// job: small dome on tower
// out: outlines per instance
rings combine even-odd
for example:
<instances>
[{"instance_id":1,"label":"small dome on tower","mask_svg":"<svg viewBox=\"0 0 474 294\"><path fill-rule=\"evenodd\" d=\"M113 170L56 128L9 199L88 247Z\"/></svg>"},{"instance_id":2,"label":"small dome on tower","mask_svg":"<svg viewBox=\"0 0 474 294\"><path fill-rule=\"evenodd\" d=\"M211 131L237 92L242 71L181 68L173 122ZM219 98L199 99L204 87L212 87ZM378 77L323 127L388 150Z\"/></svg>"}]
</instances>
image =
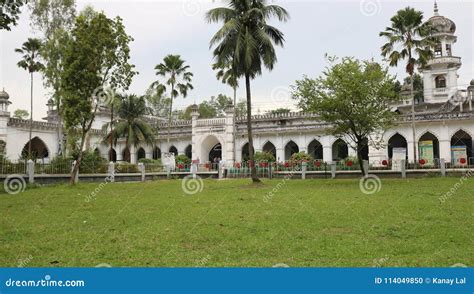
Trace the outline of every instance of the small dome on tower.
<instances>
[{"instance_id":1,"label":"small dome on tower","mask_svg":"<svg viewBox=\"0 0 474 294\"><path fill-rule=\"evenodd\" d=\"M470 85L473 86L474 86L474 80L473 78L470 82Z\"/></svg>"},{"instance_id":2,"label":"small dome on tower","mask_svg":"<svg viewBox=\"0 0 474 294\"><path fill-rule=\"evenodd\" d=\"M434 16L429 19L428 22L437 30L437 34L438 33L444 34L442 33L454 34L456 30L456 26L454 22L448 18L440 15L439 16L437 3L435 1L434 8Z\"/></svg>"},{"instance_id":3,"label":"small dome on tower","mask_svg":"<svg viewBox=\"0 0 474 294\"><path fill-rule=\"evenodd\" d=\"M9 99L9 95L4 89L0 91L0 99L4 99L7 100Z\"/></svg>"}]
</instances>

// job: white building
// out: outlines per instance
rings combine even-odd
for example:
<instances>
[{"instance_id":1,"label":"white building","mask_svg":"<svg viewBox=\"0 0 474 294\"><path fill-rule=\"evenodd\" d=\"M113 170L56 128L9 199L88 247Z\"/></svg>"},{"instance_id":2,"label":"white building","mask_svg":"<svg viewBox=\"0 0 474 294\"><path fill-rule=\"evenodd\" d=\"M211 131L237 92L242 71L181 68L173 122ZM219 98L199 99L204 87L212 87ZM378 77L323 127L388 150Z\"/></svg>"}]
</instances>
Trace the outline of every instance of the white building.
<instances>
[{"instance_id":1,"label":"white building","mask_svg":"<svg viewBox=\"0 0 474 294\"><path fill-rule=\"evenodd\" d=\"M421 72L424 84L424 100L416 105L416 129L414 141L411 123L411 100L406 100L396 109L400 113L396 127L382 135L386 146L380 149L368 148L366 154L373 165L392 158L394 148L405 148L408 161L414 161L414 147L420 151L420 142L431 142L432 157L454 163L460 158L458 153L454 159L452 147L465 147L465 161L471 158L474 165L473 141L474 131L474 113L472 109L472 102L474 90L474 79L468 88L460 89L458 85L458 70L461 66L461 58L455 56L456 28L454 22L440 15L435 6L435 15L429 20L438 28L440 43L435 48L435 56ZM113 158L119 161L126 160L134 163L141 158L160 158L162 153L169 152L187 155L193 159L202 162L212 161L216 157L220 158L229 165L244 160L247 154L246 119L234 116L234 108L229 105L225 117L212 119L199 119L196 108L190 121L173 121L171 128L171 138L168 144L163 132L158 135L155 146L143 146L127 150L123 141L115 145ZM291 113L278 115L253 115L254 151L271 151L279 161L288 160L292 153L304 151L319 159L329 162L356 155L348 138L336 138L325 133L327 123L317 120L316 115L303 113ZM28 148L29 128L29 121L13 118L8 111L9 95L4 90L0 94L0 147L9 159L17 159ZM46 121L35 121L33 125L32 143L34 154L39 158L52 159L60 150L55 111L50 102ZM101 126L107 122L109 117L106 109L102 109L98 115L87 140L86 147L99 150L104 157L108 158L108 146L101 142ZM166 123L159 123L162 130L166 129ZM426 154L417 157L422 159Z\"/></svg>"}]
</instances>

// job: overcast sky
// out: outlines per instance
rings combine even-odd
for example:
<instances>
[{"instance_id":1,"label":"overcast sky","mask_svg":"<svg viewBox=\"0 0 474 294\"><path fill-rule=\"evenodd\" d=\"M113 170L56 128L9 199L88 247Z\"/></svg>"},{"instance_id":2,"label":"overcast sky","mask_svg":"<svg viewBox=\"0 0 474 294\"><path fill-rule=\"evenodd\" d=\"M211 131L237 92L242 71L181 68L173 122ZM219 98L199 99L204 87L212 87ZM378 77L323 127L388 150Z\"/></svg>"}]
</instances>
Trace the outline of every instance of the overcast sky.
<instances>
[{"instance_id":1,"label":"overcast sky","mask_svg":"<svg viewBox=\"0 0 474 294\"><path fill-rule=\"evenodd\" d=\"M277 49L278 61L273 72L266 72L255 80L252 85L254 106L262 111L279 107L289 107L292 103L288 88L305 74L314 77L318 76L327 64L324 58L325 53L340 56L354 56L361 59L374 59L381 62L380 48L384 41L377 34L390 24L389 20L397 11L409 5L423 11L426 19L433 15L433 1L380 1L374 0L332 1L299 1L272 1L288 9L291 16L290 22L276 25L284 32L286 40L284 49ZM186 99L179 98L175 104L177 108L183 108L190 103L199 102L219 93L232 95L231 89L217 81L211 68L212 56L208 42L219 26L207 24L204 20L204 13L211 8L224 5L222 1L199 0L176 1L148 0L144 1L122 1L106 0L102 1L78 1L78 10L89 4L97 10L103 10L109 17L122 16L127 31L135 40L131 45L131 62L136 65L139 75L134 78L130 92L142 95L148 86L156 79L154 68L168 54L180 54L190 66L194 75L193 84L195 89L191 91ZM19 24L9 32L1 31L0 36L1 45L0 60L0 87L4 87L13 103L10 107L11 113L16 109L29 109L29 77L26 72L16 66L20 56L14 52L28 37L35 36L29 25L29 12L24 8ZM456 23L458 40L453 49L453 54L462 57L462 66L459 72L459 84L466 86L474 76L473 2L467 1L438 1L440 14L452 19ZM34 94L35 119L40 119L45 116L49 90L43 88L40 74L35 75L36 86ZM402 64L397 69L393 69L391 73L404 77ZM245 93L243 88L238 91L238 97L244 97Z\"/></svg>"}]
</instances>

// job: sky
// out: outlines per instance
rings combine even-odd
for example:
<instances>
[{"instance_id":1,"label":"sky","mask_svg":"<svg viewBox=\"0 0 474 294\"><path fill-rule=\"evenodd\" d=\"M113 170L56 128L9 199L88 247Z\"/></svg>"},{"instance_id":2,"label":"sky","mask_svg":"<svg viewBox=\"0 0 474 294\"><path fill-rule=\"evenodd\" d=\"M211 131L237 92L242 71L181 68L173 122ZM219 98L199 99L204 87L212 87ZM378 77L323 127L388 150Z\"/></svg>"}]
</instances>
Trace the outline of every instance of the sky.
<instances>
[{"instance_id":1,"label":"sky","mask_svg":"<svg viewBox=\"0 0 474 294\"><path fill-rule=\"evenodd\" d=\"M297 0L293 1L281 1L270 1L287 9L291 18L287 23L270 22L285 33L285 47L277 49L278 61L272 72L266 71L252 82L253 105L257 113L281 107L295 107L290 92L290 86L304 75L318 77L327 65L325 54L340 56L351 56L361 59L372 59L381 62L380 49L385 40L378 35L390 22L390 18L400 9L410 6L424 12L425 20L433 15L433 1L326 0L322 1ZM208 24L203 17L209 9L225 5L224 1L198 0L166 1L162 0L133 1L129 0L117 1L113 0L89 1L78 0L78 10L90 5L112 18L118 15L123 19L126 30L135 40L130 44L131 54L131 63L135 65L139 75L135 76L129 93L144 94L149 85L157 79L154 68L168 54L180 54L194 73L193 84L194 88L185 99L179 97L175 103L176 109L184 109L187 105L200 102L220 93L232 96L232 89L217 80L211 66L213 62L212 52L209 48L209 41L218 28L218 24ZM16 65L21 56L13 51L31 36L41 36L30 28L29 10L25 8L21 14L19 24L10 31L1 31L0 36L0 88L4 88L9 93L12 104L9 109L12 114L15 109L29 109L30 101L29 74ZM438 1L439 13L456 22L458 41L453 48L453 55L462 57L462 66L459 72L459 85L465 88L474 76L474 47L473 24L474 16L473 1ZM35 74L34 119L38 120L46 116L46 105L50 92L42 86L41 74ZM391 68L391 73L398 76L400 80L405 77L403 63L396 68ZM238 91L238 98L245 98L245 90L242 86Z\"/></svg>"}]
</instances>

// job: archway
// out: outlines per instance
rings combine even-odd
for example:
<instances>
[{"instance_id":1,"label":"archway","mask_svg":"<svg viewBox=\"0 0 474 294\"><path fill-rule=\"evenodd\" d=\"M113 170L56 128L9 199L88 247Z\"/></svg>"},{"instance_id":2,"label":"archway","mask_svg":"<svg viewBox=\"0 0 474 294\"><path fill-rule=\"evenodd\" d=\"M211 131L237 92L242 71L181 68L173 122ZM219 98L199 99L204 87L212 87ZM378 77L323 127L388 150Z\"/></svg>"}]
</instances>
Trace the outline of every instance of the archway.
<instances>
[{"instance_id":1,"label":"archway","mask_svg":"<svg viewBox=\"0 0 474 294\"><path fill-rule=\"evenodd\" d=\"M2 140L0 140L0 155L4 155L6 152L6 142Z\"/></svg>"},{"instance_id":2,"label":"archway","mask_svg":"<svg viewBox=\"0 0 474 294\"><path fill-rule=\"evenodd\" d=\"M161 159L161 151L159 147L154 147L152 157L154 160Z\"/></svg>"},{"instance_id":3,"label":"archway","mask_svg":"<svg viewBox=\"0 0 474 294\"><path fill-rule=\"evenodd\" d=\"M317 160L322 160L323 158L323 147L321 143L317 140L313 140L308 146L308 154L312 157Z\"/></svg>"},{"instance_id":4,"label":"archway","mask_svg":"<svg viewBox=\"0 0 474 294\"><path fill-rule=\"evenodd\" d=\"M348 156L348 147L347 143L343 140L342 139L338 139L333 143L332 148L332 156L334 161L338 161L346 159Z\"/></svg>"},{"instance_id":5,"label":"archway","mask_svg":"<svg viewBox=\"0 0 474 294\"><path fill-rule=\"evenodd\" d=\"M466 162L469 162L469 164L473 164L472 157L474 157L473 150L472 137L468 133L463 130L458 130L451 138L451 144L452 162L456 164L459 158L465 158ZM461 149L465 148L465 152L466 153Z\"/></svg>"},{"instance_id":6,"label":"archway","mask_svg":"<svg viewBox=\"0 0 474 294\"><path fill-rule=\"evenodd\" d=\"M286 144L285 149L285 160L289 160L290 159L292 155L299 152L299 148L297 144L294 141L290 141Z\"/></svg>"},{"instance_id":7,"label":"archway","mask_svg":"<svg viewBox=\"0 0 474 294\"><path fill-rule=\"evenodd\" d=\"M208 160L213 163L218 163L222 158L222 145L219 143L218 143L210 150Z\"/></svg>"},{"instance_id":8,"label":"archway","mask_svg":"<svg viewBox=\"0 0 474 294\"><path fill-rule=\"evenodd\" d=\"M418 143L419 148L418 149L419 155L419 159L430 160L430 156L434 159L439 159L439 142L436 136L429 132L427 132L421 136ZM431 149L432 151L429 150Z\"/></svg>"},{"instance_id":9,"label":"archway","mask_svg":"<svg viewBox=\"0 0 474 294\"><path fill-rule=\"evenodd\" d=\"M122 155L122 160L126 162L130 162L131 160L131 156L130 151L128 147L127 147L123 150Z\"/></svg>"},{"instance_id":10,"label":"archway","mask_svg":"<svg viewBox=\"0 0 474 294\"><path fill-rule=\"evenodd\" d=\"M273 143L272 144L269 140L267 143L266 142L262 149L263 152L267 152L272 154L275 159L276 159L276 148Z\"/></svg>"},{"instance_id":11,"label":"archway","mask_svg":"<svg viewBox=\"0 0 474 294\"><path fill-rule=\"evenodd\" d=\"M388 158L391 159L393 158L393 149L396 148L405 148L406 157L405 160L409 159L408 158L408 149L407 140L403 136L398 133L397 133L390 137L390 138L388 142Z\"/></svg>"},{"instance_id":12,"label":"archway","mask_svg":"<svg viewBox=\"0 0 474 294\"><path fill-rule=\"evenodd\" d=\"M192 145L188 145L185 149L185 155L190 159L192 159Z\"/></svg>"},{"instance_id":13,"label":"archway","mask_svg":"<svg viewBox=\"0 0 474 294\"><path fill-rule=\"evenodd\" d=\"M41 159L49 157L49 153L48 149L46 145L40 138L36 137L33 137L31 141L31 157L34 159ZM22 158L28 158L29 145L28 141L24 146L22 150Z\"/></svg>"},{"instance_id":14,"label":"archway","mask_svg":"<svg viewBox=\"0 0 474 294\"><path fill-rule=\"evenodd\" d=\"M108 152L109 156L109 161L114 162L118 161L117 160L117 155L115 149L112 148L110 151L110 148Z\"/></svg>"},{"instance_id":15,"label":"archway","mask_svg":"<svg viewBox=\"0 0 474 294\"><path fill-rule=\"evenodd\" d=\"M169 153L173 153L176 157L178 154L178 152L176 147L175 146L171 146L169 149Z\"/></svg>"},{"instance_id":16,"label":"archway","mask_svg":"<svg viewBox=\"0 0 474 294\"><path fill-rule=\"evenodd\" d=\"M137 154L137 160L139 160L145 158L146 158L146 153L145 151L142 147L138 149Z\"/></svg>"},{"instance_id":17,"label":"archway","mask_svg":"<svg viewBox=\"0 0 474 294\"><path fill-rule=\"evenodd\" d=\"M224 154L222 153L223 145L221 141L215 136L213 135L209 135L199 144L197 145L200 147L200 151L199 148L198 148L196 156L198 156L198 159L202 162L213 162L214 158L218 158L222 159Z\"/></svg>"}]
</instances>

